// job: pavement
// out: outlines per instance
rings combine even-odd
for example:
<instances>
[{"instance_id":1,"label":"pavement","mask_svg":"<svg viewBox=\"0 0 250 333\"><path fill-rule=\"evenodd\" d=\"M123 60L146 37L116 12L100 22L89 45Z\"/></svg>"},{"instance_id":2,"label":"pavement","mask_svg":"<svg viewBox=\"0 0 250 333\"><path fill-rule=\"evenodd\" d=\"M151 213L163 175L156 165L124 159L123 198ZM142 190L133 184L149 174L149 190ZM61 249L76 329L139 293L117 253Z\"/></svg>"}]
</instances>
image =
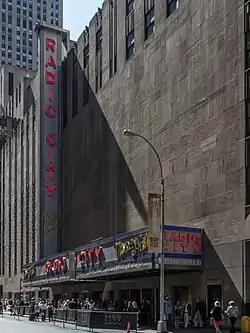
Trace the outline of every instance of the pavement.
<instances>
[{"instance_id":1,"label":"pavement","mask_svg":"<svg viewBox=\"0 0 250 333\"><path fill-rule=\"evenodd\" d=\"M9 314L4 314L3 318L0 315L0 332L3 333L43 333L72 333L73 330L75 330L75 325L65 324L64 328L62 323L57 323L54 327L54 323L44 322L31 322L25 317L20 317L18 320L18 317L14 317ZM100 330L96 329L98 330L94 330L94 333L125 333L125 331L117 330ZM157 331L151 330L144 330L142 331L138 330L138 333L154 333ZM90 332L89 329L78 328L79 333L82 332Z\"/></svg>"},{"instance_id":2,"label":"pavement","mask_svg":"<svg viewBox=\"0 0 250 333\"><path fill-rule=\"evenodd\" d=\"M67 324L63 327L63 323L57 322L54 326L54 323L47 322L30 322L27 317L19 317L21 318L11 316L6 312L2 318L0 315L0 333L35 333L72 333L73 329L76 332L75 325ZM186 329L172 330L176 333L214 333L214 329L196 329ZM105 330L95 329L93 333L125 333L125 331L117 330ZM156 330L144 330L138 329L137 333L156 333ZM82 332L90 332L88 328L84 329L85 328L77 328L77 331Z\"/></svg>"}]
</instances>

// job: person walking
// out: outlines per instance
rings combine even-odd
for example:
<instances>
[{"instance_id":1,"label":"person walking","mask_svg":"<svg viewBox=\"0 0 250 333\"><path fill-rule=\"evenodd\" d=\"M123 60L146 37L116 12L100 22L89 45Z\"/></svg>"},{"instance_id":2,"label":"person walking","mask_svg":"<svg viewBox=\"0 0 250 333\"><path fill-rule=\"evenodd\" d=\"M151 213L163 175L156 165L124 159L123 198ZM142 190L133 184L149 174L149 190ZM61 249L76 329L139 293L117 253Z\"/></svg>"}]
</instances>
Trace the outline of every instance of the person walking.
<instances>
[{"instance_id":1,"label":"person walking","mask_svg":"<svg viewBox=\"0 0 250 333\"><path fill-rule=\"evenodd\" d=\"M228 315L230 324L230 333L235 333L235 324L237 319L239 315L239 311L234 301L230 301L227 310L224 312Z\"/></svg>"},{"instance_id":2,"label":"person walking","mask_svg":"<svg viewBox=\"0 0 250 333\"><path fill-rule=\"evenodd\" d=\"M176 329L178 329L180 328L180 323L182 312L182 306L181 306L179 301L177 301L177 302L174 309L175 326Z\"/></svg>"},{"instance_id":3,"label":"person walking","mask_svg":"<svg viewBox=\"0 0 250 333\"><path fill-rule=\"evenodd\" d=\"M52 303L49 303L48 306L48 316L49 322L51 322L53 318L53 309L54 311Z\"/></svg>"},{"instance_id":4,"label":"person walking","mask_svg":"<svg viewBox=\"0 0 250 333\"><path fill-rule=\"evenodd\" d=\"M222 309L219 301L216 301L214 304L214 308L212 309L211 314L213 318L213 322L216 332L216 333L220 333L220 327L222 326L222 322L224 318L223 317L223 311Z\"/></svg>"},{"instance_id":5,"label":"person walking","mask_svg":"<svg viewBox=\"0 0 250 333\"><path fill-rule=\"evenodd\" d=\"M187 301L186 303L185 301L184 310L184 328L188 328L190 324L191 315L192 313L192 309L191 305L189 301Z\"/></svg>"}]
</instances>

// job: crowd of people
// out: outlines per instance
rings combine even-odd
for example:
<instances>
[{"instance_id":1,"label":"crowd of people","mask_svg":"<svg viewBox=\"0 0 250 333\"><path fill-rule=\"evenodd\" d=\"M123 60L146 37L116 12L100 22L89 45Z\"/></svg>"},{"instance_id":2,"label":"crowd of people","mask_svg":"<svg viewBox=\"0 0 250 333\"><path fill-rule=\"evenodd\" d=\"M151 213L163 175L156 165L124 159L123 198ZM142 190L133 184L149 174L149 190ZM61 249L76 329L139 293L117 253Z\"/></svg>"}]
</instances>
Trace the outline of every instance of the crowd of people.
<instances>
[{"instance_id":1,"label":"crowd of people","mask_svg":"<svg viewBox=\"0 0 250 333\"><path fill-rule=\"evenodd\" d=\"M180 328L180 324L184 324L184 328L188 328L189 326L193 326L202 328L206 323L214 326L217 333L221 333L221 327L225 318L224 319L224 315L228 317L228 321L230 329L230 333L235 333L235 324L239 315L239 311L234 301L230 301L228 306L226 310L223 310L221 304L218 300L213 304L213 308L208 319L206 316L204 303L197 297L195 308L193 312L190 301L186 301L182 306L178 300L174 308L174 320L175 328Z\"/></svg>"},{"instance_id":2,"label":"crowd of people","mask_svg":"<svg viewBox=\"0 0 250 333\"><path fill-rule=\"evenodd\" d=\"M37 301L33 298L29 301L24 301L23 299L14 301L12 300L0 300L0 312L2 311L9 312L13 316L20 316L29 315L31 320L38 321L40 320L45 321L47 318L50 322L52 320L55 309L70 310L75 310L79 309L86 310L99 311L97 310L107 311L124 312L122 311L135 312L140 312L149 314L150 310L150 303L145 297L139 305L136 301L128 301L124 300L118 301L107 301L103 299L100 299L96 301L89 297L82 299L69 299L69 298L56 301L42 300L41 298Z\"/></svg>"},{"instance_id":3,"label":"crowd of people","mask_svg":"<svg viewBox=\"0 0 250 333\"><path fill-rule=\"evenodd\" d=\"M87 298L83 299L76 299L78 300L73 299L59 300L56 305L57 308L76 309L97 310L112 311L121 312L125 311L132 312L150 312L150 303L145 297L139 305L136 301L128 301L123 299L120 301L113 301L111 300L107 301L103 299L98 299L100 300L95 301L91 298Z\"/></svg>"}]
</instances>

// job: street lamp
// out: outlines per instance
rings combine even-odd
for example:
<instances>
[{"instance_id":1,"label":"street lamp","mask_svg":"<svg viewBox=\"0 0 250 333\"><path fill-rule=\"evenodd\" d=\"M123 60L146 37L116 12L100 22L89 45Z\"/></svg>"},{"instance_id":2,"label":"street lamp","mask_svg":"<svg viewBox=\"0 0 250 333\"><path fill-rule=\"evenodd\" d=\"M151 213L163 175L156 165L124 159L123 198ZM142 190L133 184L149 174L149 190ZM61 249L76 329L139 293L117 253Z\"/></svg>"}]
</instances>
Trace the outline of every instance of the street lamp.
<instances>
[{"instance_id":1,"label":"street lamp","mask_svg":"<svg viewBox=\"0 0 250 333\"><path fill-rule=\"evenodd\" d=\"M152 149L154 152L157 158L159 164L161 175L161 183L162 187L161 196L161 206L162 210L161 213L161 218L160 241L160 319L157 326L157 331L162 333L164 332L168 332L167 330L166 323L164 319L164 300L165 288L165 284L164 277L165 279L164 260L164 201L165 193L164 180L163 169L161 161L158 153L150 141L143 136L132 131L128 129L123 131L124 136L138 137L145 141Z\"/></svg>"}]
</instances>

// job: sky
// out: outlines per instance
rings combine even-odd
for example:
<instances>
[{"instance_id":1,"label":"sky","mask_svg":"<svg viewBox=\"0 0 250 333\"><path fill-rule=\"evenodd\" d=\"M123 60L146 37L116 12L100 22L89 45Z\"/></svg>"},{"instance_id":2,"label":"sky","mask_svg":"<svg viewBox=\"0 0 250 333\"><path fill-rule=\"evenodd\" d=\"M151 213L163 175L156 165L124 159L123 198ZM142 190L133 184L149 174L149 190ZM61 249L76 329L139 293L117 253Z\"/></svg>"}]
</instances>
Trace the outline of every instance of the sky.
<instances>
[{"instance_id":1,"label":"sky","mask_svg":"<svg viewBox=\"0 0 250 333\"><path fill-rule=\"evenodd\" d=\"M91 19L96 12L98 7L101 7L103 0L63 0L64 6L64 21L63 28L70 30L70 38L73 40L77 40L80 35L86 26L88 26Z\"/></svg>"}]
</instances>

